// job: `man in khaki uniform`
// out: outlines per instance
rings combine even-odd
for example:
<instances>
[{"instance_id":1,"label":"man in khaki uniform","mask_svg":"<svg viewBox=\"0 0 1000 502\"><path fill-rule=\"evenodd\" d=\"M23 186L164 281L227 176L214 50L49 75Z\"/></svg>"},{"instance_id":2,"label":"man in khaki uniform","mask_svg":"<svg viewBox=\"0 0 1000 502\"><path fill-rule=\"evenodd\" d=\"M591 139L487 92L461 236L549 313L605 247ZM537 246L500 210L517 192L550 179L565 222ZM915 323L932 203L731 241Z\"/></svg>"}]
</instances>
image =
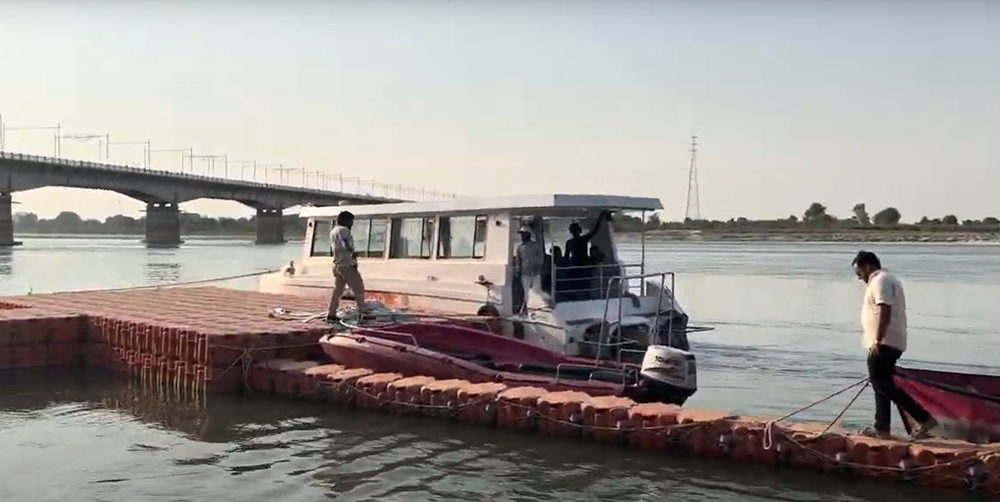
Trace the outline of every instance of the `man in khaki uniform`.
<instances>
[{"instance_id":1,"label":"man in khaki uniform","mask_svg":"<svg viewBox=\"0 0 1000 502\"><path fill-rule=\"evenodd\" d=\"M340 300L344 293L346 287L350 287L354 295L358 314L360 320L364 311L365 286L357 265L357 256L351 231L354 221L354 215L348 211L342 211L337 217L336 224L331 231L330 236L334 266L335 285L329 305L327 318L327 322L339 322L337 312Z\"/></svg>"}]
</instances>

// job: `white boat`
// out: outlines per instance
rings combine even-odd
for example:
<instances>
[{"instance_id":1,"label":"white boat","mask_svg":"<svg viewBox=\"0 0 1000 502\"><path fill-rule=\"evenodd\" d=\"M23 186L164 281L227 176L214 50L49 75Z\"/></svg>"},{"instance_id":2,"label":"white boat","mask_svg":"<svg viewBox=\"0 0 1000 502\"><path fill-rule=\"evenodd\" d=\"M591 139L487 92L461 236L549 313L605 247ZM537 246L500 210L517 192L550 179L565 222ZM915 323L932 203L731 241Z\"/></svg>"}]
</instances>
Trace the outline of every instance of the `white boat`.
<instances>
[{"instance_id":1,"label":"white boat","mask_svg":"<svg viewBox=\"0 0 1000 502\"><path fill-rule=\"evenodd\" d=\"M305 207L300 214L308 220L303 259L291 272L261 276L261 291L272 293L329 297L334 285L329 234L337 215L345 209L356 215L352 232L359 255L358 266L367 287L366 298L393 308L454 315L496 317L494 325L504 335L571 356L613 360L668 365L685 386L695 386L695 363L688 346L688 316L673 295L675 279L673 272L646 270L644 233L641 237L641 256L637 263L622 262L611 223L599 225L588 243L601 251L590 264L571 266L561 255L572 223L578 220L586 233L603 214L645 213L662 209L659 199L605 195L547 194L458 199L440 202L416 202L330 207ZM541 280L525 296L512 259L520 240L519 231L527 227L536 241L544 243L545 265Z\"/></svg>"}]
</instances>

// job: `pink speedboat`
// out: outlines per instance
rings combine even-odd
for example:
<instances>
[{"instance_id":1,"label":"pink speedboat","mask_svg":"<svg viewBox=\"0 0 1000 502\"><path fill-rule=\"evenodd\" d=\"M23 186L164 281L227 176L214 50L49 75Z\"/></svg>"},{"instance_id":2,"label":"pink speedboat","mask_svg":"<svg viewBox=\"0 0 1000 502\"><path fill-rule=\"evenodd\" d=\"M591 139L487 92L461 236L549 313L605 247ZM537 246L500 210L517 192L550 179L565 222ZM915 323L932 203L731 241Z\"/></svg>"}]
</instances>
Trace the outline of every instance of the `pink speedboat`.
<instances>
[{"instance_id":1,"label":"pink speedboat","mask_svg":"<svg viewBox=\"0 0 1000 502\"><path fill-rule=\"evenodd\" d=\"M1000 375L953 372L899 367L895 379L898 385L905 390L940 422L945 437L977 443L995 443L1000 441ZM911 428L912 419L904 414L907 431Z\"/></svg>"},{"instance_id":2,"label":"pink speedboat","mask_svg":"<svg viewBox=\"0 0 1000 502\"><path fill-rule=\"evenodd\" d=\"M362 326L350 326L343 332L326 336L320 342L328 356L337 363L353 367L363 367L383 372L394 372L409 376L426 375L441 379L462 379L474 382L502 382L512 386L533 386L552 391L574 390L596 395L612 395L628 397L640 402L662 402L681 405L695 392L694 379L696 372L694 358L689 353L662 346L650 346L641 366L611 361L572 357L512 338L494 334L465 322L444 320L373 323Z\"/></svg>"}]
</instances>

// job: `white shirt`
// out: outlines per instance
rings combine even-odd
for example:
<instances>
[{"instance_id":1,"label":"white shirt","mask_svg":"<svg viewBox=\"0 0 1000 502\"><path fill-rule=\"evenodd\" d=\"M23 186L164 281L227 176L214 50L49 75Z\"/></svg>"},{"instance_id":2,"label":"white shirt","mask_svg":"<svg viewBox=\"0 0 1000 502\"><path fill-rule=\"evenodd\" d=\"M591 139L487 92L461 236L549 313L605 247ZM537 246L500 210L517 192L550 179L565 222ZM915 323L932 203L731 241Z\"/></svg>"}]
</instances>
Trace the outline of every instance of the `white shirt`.
<instances>
[{"instance_id":1,"label":"white shirt","mask_svg":"<svg viewBox=\"0 0 1000 502\"><path fill-rule=\"evenodd\" d=\"M865 292L861 312L861 322L863 331L862 346L866 349L870 349L876 342L879 322L880 304L891 306L890 320L882 344L893 347L901 351L905 351L907 347L907 324L905 296L901 282L893 275L885 271L880 270L873 273L869 278Z\"/></svg>"}]
</instances>

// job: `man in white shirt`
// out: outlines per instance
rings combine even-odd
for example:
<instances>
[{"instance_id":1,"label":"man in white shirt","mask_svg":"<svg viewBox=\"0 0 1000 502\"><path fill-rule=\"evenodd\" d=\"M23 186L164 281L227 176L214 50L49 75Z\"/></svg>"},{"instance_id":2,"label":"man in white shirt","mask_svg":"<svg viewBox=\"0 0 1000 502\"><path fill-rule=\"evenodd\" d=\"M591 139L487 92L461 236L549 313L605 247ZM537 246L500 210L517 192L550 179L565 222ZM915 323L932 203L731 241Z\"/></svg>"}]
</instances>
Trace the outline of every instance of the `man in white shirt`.
<instances>
[{"instance_id":1,"label":"man in white shirt","mask_svg":"<svg viewBox=\"0 0 1000 502\"><path fill-rule=\"evenodd\" d=\"M365 288L363 279L358 270L357 261L353 238L351 231L354 221L354 215L348 211L343 211L338 214L336 224L331 231L330 240L334 266L335 286L328 307L327 321L333 323L339 320L337 312L340 300L348 286L352 290L357 307L358 321L362 318L365 294Z\"/></svg>"},{"instance_id":2,"label":"man in white shirt","mask_svg":"<svg viewBox=\"0 0 1000 502\"><path fill-rule=\"evenodd\" d=\"M870 382L875 392L876 410L874 426L861 431L864 436L890 438L891 403L895 403L918 424L910 433L916 440L930 437L930 431L938 425L935 419L909 395L897 386L894 380L897 362L907 347L907 325L905 296L901 282L893 275L881 269L880 259L873 252L860 251L852 263L856 276L867 284L862 305L861 320L863 332L862 345L869 352L867 362Z\"/></svg>"}]
</instances>

